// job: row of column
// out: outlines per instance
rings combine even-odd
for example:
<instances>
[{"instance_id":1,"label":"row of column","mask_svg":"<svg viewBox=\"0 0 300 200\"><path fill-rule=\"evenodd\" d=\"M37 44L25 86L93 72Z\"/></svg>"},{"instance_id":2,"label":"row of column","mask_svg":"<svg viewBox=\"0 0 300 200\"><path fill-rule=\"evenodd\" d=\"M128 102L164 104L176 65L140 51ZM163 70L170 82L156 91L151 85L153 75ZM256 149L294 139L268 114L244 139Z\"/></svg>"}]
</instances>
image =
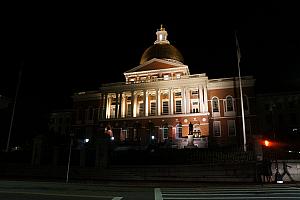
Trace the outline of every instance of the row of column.
<instances>
[{"instance_id":1,"label":"row of column","mask_svg":"<svg viewBox=\"0 0 300 200\"><path fill-rule=\"evenodd\" d=\"M126 99L126 93L130 92L110 93L102 93L103 105L103 109L105 112L104 114L105 118L124 118L127 116L133 117L137 117L138 112L139 110L137 98L138 98L138 94L142 94L143 98L144 110L143 116L149 116L149 96L151 89L147 90L142 90L141 92L135 91L131 91L131 111L127 110L128 106L126 107L127 104ZM187 114L185 113L190 113L191 107L191 92L192 90L186 87L182 87L180 91L181 91L181 107L182 113ZM198 89L198 99L199 109L200 113L208 112L207 89L208 88L199 84ZM169 100L168 105L168 110L170 115L174 114L174 88L169 88L167 94L168 92L168 98ZM161 93L162 89L155 89L156 103L156 115L161 115L161 108L162 110L161 101ZM111 112L111 108L113 101L114 96L115 98L115 108L114 113Z\"/></svg>"}]
</instances>

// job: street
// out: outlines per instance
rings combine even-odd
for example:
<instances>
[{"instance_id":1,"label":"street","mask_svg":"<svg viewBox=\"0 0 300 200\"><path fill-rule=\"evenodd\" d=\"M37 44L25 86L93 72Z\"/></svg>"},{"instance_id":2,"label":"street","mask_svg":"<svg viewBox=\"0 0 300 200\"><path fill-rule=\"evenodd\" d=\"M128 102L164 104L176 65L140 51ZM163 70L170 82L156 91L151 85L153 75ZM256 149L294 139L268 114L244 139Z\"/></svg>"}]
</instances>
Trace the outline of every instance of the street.
<instances>
[{"instance_id":1,"label":"street","mask_svg":"<svg viewBox=\"0 0 300 200\"><path fill-rule=\"evenodd\" d=\"M75 199L88 200L96 199L103 200L156 200L203 199L232 199L236 200L255 199L270 199L274 200L279 199L300 199L300 188L295 184L267 184L263 185L247 184L237 184L225 183L221 184L207 183L190 183L174 182L170 183L164 182L159 183L151 182L130 182L85 183L42 182L32 181L10 181L2 180L0 183L0 199L11 200L39 200L43 199L52 200L77 200Z\"/></svg>"}]
</instances>

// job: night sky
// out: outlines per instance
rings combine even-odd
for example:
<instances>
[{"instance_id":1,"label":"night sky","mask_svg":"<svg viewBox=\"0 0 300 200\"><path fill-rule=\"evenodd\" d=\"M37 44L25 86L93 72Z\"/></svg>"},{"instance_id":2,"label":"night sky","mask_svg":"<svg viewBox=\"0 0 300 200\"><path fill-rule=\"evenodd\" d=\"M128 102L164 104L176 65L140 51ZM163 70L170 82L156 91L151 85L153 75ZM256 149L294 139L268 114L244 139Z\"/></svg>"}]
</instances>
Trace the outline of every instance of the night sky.
<instances>
[{"instance_id":1,"label":"night sky","mask_svg":"<svg viewBox=\"0 0 300 200\"><path fill-rule=\"evenodd\" d=\"M137 66L144 50L152 44L156 38L155 33L162 23L168 32L168 39L183 55L185 62L189 67L191 74L206 73L211 78L233 77L238 75L234 32L237 31L242 57L241 64L241 75L252 75L256 78L258 91L273 91L280 84L287 81L294 80L299 84L300 65L299 13L296 4L270 3L237 3L233 4L213 2L209 3L194 2L187 5L164 2L163 6L155 1L144 2L142 5L114 2L102 4L35 5L31 8L26 8L21 5L7 8L7 12L2 19L1 28L1 53L0 94L14 98L20 69L23 68L17 102L14 134L20 138L20 134L31 135L44 130L44 124L39 122L46 118L48 111L71 107L71 96L74 92L84 90L95 90L103 83L124 81L123 72Z\"/></svg>"}]
</instances>

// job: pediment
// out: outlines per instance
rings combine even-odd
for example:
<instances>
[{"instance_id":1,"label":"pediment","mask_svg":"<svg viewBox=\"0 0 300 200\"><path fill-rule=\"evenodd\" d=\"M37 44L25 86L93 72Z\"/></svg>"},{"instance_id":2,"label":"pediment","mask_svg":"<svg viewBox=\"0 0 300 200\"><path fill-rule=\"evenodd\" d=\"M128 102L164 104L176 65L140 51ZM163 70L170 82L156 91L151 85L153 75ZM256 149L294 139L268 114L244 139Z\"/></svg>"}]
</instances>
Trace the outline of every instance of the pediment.
<instances>
[{"instance_id":1,"label":"pediment","mask_svg":"<svg viewBox=\"0 0 300 200\"><path fill-rule=\"evenodd\" d=\"M165 60L153 58L153 59L150 60L140 65L125 72L124 74L139 72L148 71L154 71L164 69L170 69L174 68L183 67L187 68L187 66L182 64Z\"/></svg>"}]
</instances>

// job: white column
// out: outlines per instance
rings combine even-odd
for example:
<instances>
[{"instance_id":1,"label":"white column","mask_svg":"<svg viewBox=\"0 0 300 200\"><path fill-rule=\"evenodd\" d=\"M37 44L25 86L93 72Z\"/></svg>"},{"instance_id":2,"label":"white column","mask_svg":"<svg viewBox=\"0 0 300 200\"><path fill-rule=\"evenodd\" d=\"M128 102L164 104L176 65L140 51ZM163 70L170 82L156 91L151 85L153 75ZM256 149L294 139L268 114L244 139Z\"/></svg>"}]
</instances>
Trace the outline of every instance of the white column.
<instances>
[{"instance_id":1,"label":"white column","mask_svg":"<svg viewBox=\"0 0 300 200\"><path fill-rule=\"evenodd\" d=\"M157 115L161 115L161 109L160 106L161 108L160 101L160 89L156 89L156 99L157 111Z\"/></svg>"},{"instance_id":2,"label":"white column","mask_svg":"<svg viewBox=\"0 0 300 200\"><path fill-rule=\"evenodd\" d=\"M202 85L200 85L198 86L199 94L199 105L200 113L204 112L204 108L203 97L203 89Z\"/></svg>"},{"instance_id":3,"label":"white column","mask_svg":"<svg viewBox=\"0 0 300 200\"><path fill-rule=\"evenodd\" d=\"M131 91L131 117L135 116L134 115L133 113L134 111L134 91Z\"/></svg>"},{"instance_id":4,"label":"white column","mask_svg":"<svg viewBox=\"0 0 300 200\"><path fill-rule=\"evenodd\" d=\"M144 90L144 116L148 116L148 91L146 90Z\"/></svg>"},{"instance_id":5,"label":"white column","mask_svg":"<svg viewBox=\"0 0 300 200\"><path fill-rule=\"evenodd\" d=\"M171 91L169 87L168 90L168 115L170 115L171 109L171 100L170 95L171 97Z\"/></svg>"},{"instance_id":6,"label":"white column","mask_svg":"<svg viewBox=\"0 0 300 200\"><path fill-rule=\"evenodd\" d=\"M182 88L183 93L182 91L183 95L183 113L186 114L187 113L186 104L187 104L186 97L186 88L184 88L186 87Z\"/></svg>"},{"instance_id":7,"label":"white column","mask_svg":"<svg viewBox=\"0 0 300 200\"><path fill-rule=\"evenodd\" d=\"M204 86L204 112L208 112L208 100L207 97L208 99L207 94L207 86Z\"/></svg>"},{"instance_id":8,"label":"white column","mask_svg":"<svg viewBox=\"0 0 300 200\"><path fill-rule=\"evenodd\" d=\"M118 112L119 104L118 106L119 102L119 93L116 93L116 99L115 112L115 118L118 118Z\"/></svg>"},{"instance_id":9,"label":"white column","mask_svg":"<svg viewBox=\"0 0 300 200\"><path fill-rule=\"evenodd\" d=\"M118 118L121 118L122 116L122 103L123 105L122 98L122 93L123 95L122 91L119 95L120 95L119 100L118 114Z\"/></svg>"},{"instance_id":10,"label":"white column","mask_svg":"<svg viewBox=\"0 0 300 200\"><path fill-rule=\"evenodd\" d=\"M190 98L190 90L191 92L190 88L187 88L186 91L186 111L187 109L186 113L190 113L190 103L191 105Z\"/></svg>"},{"instance_id":11,"label":"white column","mask_svg":"<svg viewBox=\"0 0 300 200\"><path fill-rule=\"evenodd\" d=\"M110 111L111 99L111 95L108 94L107 97L107 101L106 114L106 118L109 119L110 117Z\"/></svg>"},{"instance_id":12,"label":"white column","mask_svg":"<svg viewBox=\"0 0 300 200\"><path fill-rule=\"evenodd\" d=\"M170 90L170 97L169 95L170 101L170 114L173 115L174 113L174 101L173 92L173 88L168 89Z\"/></svg>"},{"instance_id":13,"label":"white column","mask_svg":"<svg viewBox=\"0 0 300 200\"><path fill-rule=\"evenodd\" d=\"M126 98L126 94L125 92L122 96L122 103L123 101L122 106L123 104L122 109L122 117L126 117L126 113L125 115L126 111L127 102Z\"/></svg>"},{"instance_id":14,"label":"white column","mask_svg":"<svg viewBox=\"0 0 300 200\"><path fill-rule=\"evenodd\" d=\"M102 105L101 114L101 118L104 119L106 118L106 101L107 95L108 94L104 93L102 95Z\"/></svg>"},{"instance_id":15,"label":"white column","mask_svg":"<svg viewBox=\"0 0 300 200\"><path fill-rule=\"evenodd\" d=\"M138 109L139 109L137 100L138 94L136 91L134 94L134 117L137 117L137 113L139 113Z\"/></svg>"}]
</instances>

